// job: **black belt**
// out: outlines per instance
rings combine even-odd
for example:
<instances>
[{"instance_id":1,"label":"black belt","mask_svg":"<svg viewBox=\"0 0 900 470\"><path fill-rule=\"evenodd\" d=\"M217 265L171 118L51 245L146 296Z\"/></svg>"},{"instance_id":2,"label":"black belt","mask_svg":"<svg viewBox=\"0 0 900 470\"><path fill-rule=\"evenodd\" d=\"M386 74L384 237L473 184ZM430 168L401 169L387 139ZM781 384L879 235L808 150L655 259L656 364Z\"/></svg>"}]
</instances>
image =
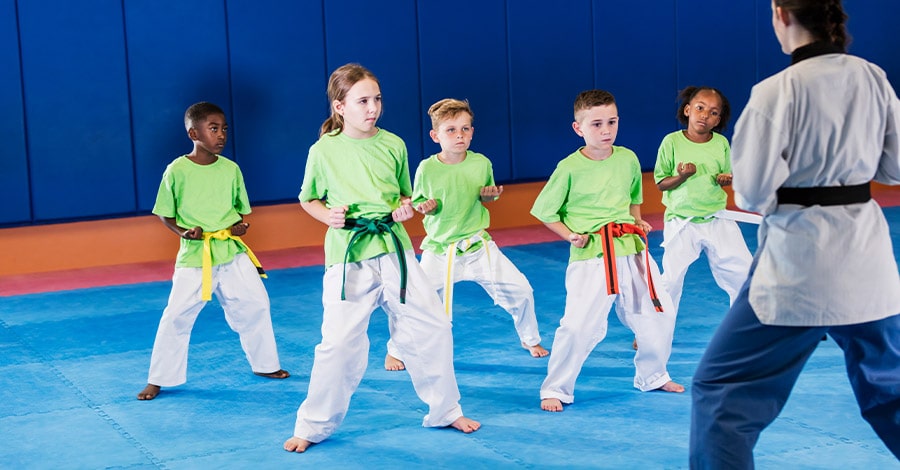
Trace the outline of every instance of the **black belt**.
<instances>
[{"instance_id":1,"label":"black belt","mask_svg":"<svg viewBox=\"0 0 900 470\"><path fill-rule=\"evenodd\" d=\"M854 204L868 202L871 198L870 183L848 186L791 188L785 187L777 189L777 196L778 204L795 204L805 206L812 206L817 205L828 206Z\"/></svg>"}]
</instances>

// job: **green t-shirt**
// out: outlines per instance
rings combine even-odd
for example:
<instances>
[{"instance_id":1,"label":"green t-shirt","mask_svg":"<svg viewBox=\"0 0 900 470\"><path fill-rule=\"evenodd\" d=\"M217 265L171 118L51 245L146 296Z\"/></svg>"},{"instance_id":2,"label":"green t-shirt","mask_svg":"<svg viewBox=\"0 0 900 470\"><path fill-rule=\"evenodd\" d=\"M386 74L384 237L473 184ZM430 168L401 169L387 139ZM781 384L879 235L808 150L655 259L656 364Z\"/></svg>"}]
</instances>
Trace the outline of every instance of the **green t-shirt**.
<instances>
[{"instance_id":1,"label":"green t-shirt","mask_svg":"<svg viewBox=\"0 0 900 470\"><path fill-rule=\"evenodd\" d=\"M704 143L694 143L684 136L683 131L676 131L665 136L659 148L654 171L654 178L657 183L667 177L678 175L677 169L678 163L693 162L697 168L697 172L676 188L663 192L662 201L666 207L665 220L676 218L698 218L695 220L702 223L703 218L725 208L727 203L727 194L716 181L716 175L723 173L731 173L730 148L727 138L717 133L713 133L713 139Z\"/></svg>"},{"instance_id":2,"label":"green t-shirt","mask_svg":"<svg viewBox=\"0 0 900 470\"><path fill-rule=\"evenodd\" d=\"M430 199L436 199L437 207L433 213L424 217L423 224L427 234L421 245L422 250L443 254L450 244L469 237L488 227L490 222L489 213L482 203L480 197L481 188L494 185L492 166L488 158L479 153L467 151L465 159L457 164L447 164L440 161L435 154L420 163L415 174L413 196L413 203L417 204ZM481 244L476 244L468 249L477 249ZM485 234L486 239L491 239Z\"/></svg>"},{"instance_id":3,"label":"green t-shirt","mask_svg":"<svg viewBox=\"0 0 900 470\"><path fill-rule=\"evenodd\" d=\"M199 225L206 232L213 232L228 228L242 219L242 214L249 214L251 210L241 171L236 163L220 155L214 163L207 165L196 164L185 155L178 158L169 164L164 172L152 213L162 217L174 218L178 226L189 229ZM203 240L190 240L182 238L175 266L180 267L202 267ZM242 245L231 239L225 240L211 239L210 244L213 266L230 262L236 254L245 251Z\"/></svg>"},{"instance_id":4,"label":"green t-shirt","mask_svg":"<svg viewBox=\"0 0 900 470\"><path fill-rule=\"evenodd\" d=\"M400 206L400 195L411 196L412 191L409 172L407 150L402 138L380 128L375 136L364 139L351 138L342 133L324 135L310 148L299 199L304 202L320 199L329 207L348 206L347 218L380 218L389 214ZM348 262L354 262L372 258L385 253L396 251L389 234L361 235L352 248ZM325 266L342 263L353 231L328 227L325 238ZM405 250L413 246L402 224L396 223L392 225L393 232L399 237Z\"/></svg>"},{"instance_id":5,"label":"green t-shirt","mask_svg":"<svg viewBox=\"0 0 900 470\"><path fill-rule=\"evenodd\" d=\"M582 249L571 245L569 262L595 258L603 255L602 245L596 232L610 222L623 223L635 223L630 211L630 205L642 203L642 175L639 161L635 153L624 147L614 145L612 155L605 160L595 161L584 156L580 149L568 156L559 163L535 201L530 213L544 223L563 222L571 231L582 234L591 234L589 241ZM625 256L641 252L644 246L639 236L630 234L615 239L616 256Z\"/></svg>"}]
</instances>

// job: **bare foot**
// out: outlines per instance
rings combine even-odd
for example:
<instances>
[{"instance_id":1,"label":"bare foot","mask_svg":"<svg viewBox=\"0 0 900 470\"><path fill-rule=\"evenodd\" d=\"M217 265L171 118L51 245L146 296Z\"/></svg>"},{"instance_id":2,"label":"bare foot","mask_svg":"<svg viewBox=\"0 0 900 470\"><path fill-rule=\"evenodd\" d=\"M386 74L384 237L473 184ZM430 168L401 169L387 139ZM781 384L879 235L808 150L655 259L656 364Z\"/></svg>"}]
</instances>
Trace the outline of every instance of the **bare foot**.
<instances>
[{"instance_id":1,"label":"bare foot","mask_svg":"<svg viewBox=\"0 0 900 470\"><path fill-rule=\"evenodd\" d=\"M545 411L554 412L559 412L563 411L563 407L562 403L559 399L553 398L547 398L541 400L541 409Z\"/></svg>"},{"instance_id":2,"label":"bare foot","mask_svg":"<svg viewBox=\"0 0 900 470\"><path fill-rule=\"evenodd\" d=\"M137 395L137 400L151 400L155 398L159 394L160 390L160 386L151 384L148 383L146 387Z\"/></svg>"},{"instance_id":3,"label":"bare foot","mask_svg":"<svg viewBox=\"0 0 900 470\"><path fill-rule=\"evenodd\" d=\"M313 443L309 441L296 437L292 437L284 443L283 447L286 451L293 452L302 453L306 451Z\"/></svg>"},{"instance_id":4,"label":"bare foot","mask_svg":"<svg viewBox=\"0 0 900 470\"><path fill-rule=\"evenodd\" d=\"M405 364L399 359L389 354L387 354L385 358L384 364L384 368L389 371L400 371L405 370Z\"/></svg>"},{"instance_id":5,"label":"bare foot","mask_svg":"<svg viewBox=\"0 0 900 470\"><path fill-rule=\"evenodd\" d=\"M254 372L255 375L274 379L284 379L290 376L290 373L287 371L282 369L276 370L278 371L268 373Z\"/></svg>"},{"instance_id":6,"label":"bare foot","mask_svg":"<svg viewBox=\"0 0 900 470\"><path fill-rule=\"evenodd\" d=\"M522 343L523 348L529 351L532 357L538 358L547 356L551 353L544 348L539 344L534 345L530 346L524 343Z\"/></svg>"},{"instance_id":7,"label":"bare foot","mask_svg":"<svg viewBox=\"0 0 900 470\"><path fill-rule=\"evenodd\" d=\"M633 342L632 346L634 350L638 350L638 344L636 338L633 341Z\"/></svg>"},{"instance_id":8,"label":"bare foot","mask_svg":"<svg viewBox=\"0 0 900 470\"><path fill-rule=\"evenodd\" d=\"M662 386L655 390L657 390L674 393L682 393L685 391L685 387L673 381L669 381Z\"/></svg>"},{"instance_id":9,"label":"bare foot","mask_svg":"<svg viewBox=\"0 0 900 470\"><path fill-rule=\"evenodd\" d=\"M462 416L453 422L450 426L464 433L471 433L479 429L481 425L480 423L474 420Z\"/></svg>"}]
</instances>

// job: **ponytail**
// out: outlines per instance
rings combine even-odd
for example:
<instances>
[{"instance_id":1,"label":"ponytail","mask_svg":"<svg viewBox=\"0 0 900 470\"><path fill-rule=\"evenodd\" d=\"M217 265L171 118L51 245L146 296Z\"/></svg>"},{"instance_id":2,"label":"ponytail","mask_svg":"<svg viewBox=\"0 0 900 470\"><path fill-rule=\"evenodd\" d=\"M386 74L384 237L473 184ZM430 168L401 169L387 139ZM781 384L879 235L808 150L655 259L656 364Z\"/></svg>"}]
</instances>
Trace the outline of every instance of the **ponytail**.
<instances>
[{"instance_id":1,"label":"ponytail","mask_svg":"<svg viewBox=\"0 0 900 470\"><path fill-rule=\"evenodd\" d=\"M844 50L850 42L850 37L844 25L848 17L844 11L841 0L775 0L775 5L791 12L800 24L815 36L817 40L826 41Z\"/></svg>"},{"instance_id":2,"label":"ponytail","mask_svg":"<svg viewBox=\"0 0 900 470\"><path fill-rule=\"evenodd\" d=\"M329 101L330 117L324 121L320 129L319 137L332 132L337 131L335 134L339 134L344 126L343 117L334 111L334 101L343 102L348 92L353 85L364 79L371 79L378 83L377 79L373 73L358 63L349 63L338 68L330 75L327 87L327 93Z\"/></svg>"}]
</instances>

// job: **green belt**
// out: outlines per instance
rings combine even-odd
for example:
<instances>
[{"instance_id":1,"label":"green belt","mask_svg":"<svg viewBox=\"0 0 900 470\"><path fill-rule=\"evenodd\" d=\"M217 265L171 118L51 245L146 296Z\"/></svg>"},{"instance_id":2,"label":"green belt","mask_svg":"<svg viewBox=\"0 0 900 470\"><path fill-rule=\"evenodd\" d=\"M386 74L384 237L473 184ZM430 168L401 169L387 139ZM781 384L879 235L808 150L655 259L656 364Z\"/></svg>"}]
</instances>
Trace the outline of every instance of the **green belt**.
<instances>
[{"instance_id":1,"label":"green belt","mask_svg":"<svg viewBox=\"0 0 900 470\"><path fill-rule=\"evenodd\" d=\"M352 247L359 239L361 235L366 234L376 235L387 233L391 236L398 258L400 274L400 302L405 303L406 297L407 275L407 267L404 250L400 239L397 235L391 228L394 223L391 213L385 216L377 219L359 218L346 218L343 229L349 230L354 232L349 241L345 255L342 281L341 296L341 300L346 300L345 289L344 287L346 279L346 267Z\"/></svg>"}]
</instances>

